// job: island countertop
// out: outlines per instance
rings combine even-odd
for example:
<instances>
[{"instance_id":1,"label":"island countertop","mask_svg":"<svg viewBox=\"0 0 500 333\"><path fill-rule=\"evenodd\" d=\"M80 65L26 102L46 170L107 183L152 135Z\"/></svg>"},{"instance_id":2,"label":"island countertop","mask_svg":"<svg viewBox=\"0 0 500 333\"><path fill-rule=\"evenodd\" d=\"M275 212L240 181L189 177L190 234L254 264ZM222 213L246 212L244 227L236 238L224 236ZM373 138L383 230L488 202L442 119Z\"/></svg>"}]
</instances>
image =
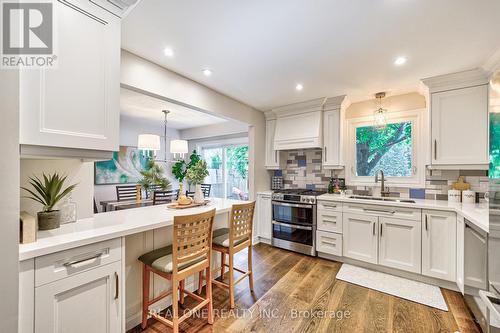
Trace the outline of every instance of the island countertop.
<instances>
[{"instance_id":1,"label":"island countertop","mask_svg":"<svg viewBox=\"0 0 500 333\"><path fill-rule=\"evenodd\" d=\"M242 201L227 199L211 198L209 205L179 210L169 209L164 205L151 206L96 214L93 217L79 220L74 223L65 224L57 229L37 232L37 242L26 244L20 244L19 249L19 260L21 261L60 251L98 242L142 232L172 225L175 216L195 214L208 211L215 208L217 214L229 213L233 204L246 202Z\"/></svg>"}]
</instances>

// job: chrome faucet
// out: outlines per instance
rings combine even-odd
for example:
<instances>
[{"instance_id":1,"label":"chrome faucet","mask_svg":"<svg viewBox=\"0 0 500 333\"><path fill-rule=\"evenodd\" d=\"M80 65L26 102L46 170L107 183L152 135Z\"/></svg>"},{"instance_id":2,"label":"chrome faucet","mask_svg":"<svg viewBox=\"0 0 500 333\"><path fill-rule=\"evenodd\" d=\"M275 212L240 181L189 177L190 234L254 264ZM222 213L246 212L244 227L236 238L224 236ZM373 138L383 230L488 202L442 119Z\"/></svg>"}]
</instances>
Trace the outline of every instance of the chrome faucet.
<instances>
[{"instance_id":1,"label":"chrome faucet","mask_svg":"<svg viewBox=\"0 0 500 333\"><path fill-rule=\"evenodd\" d=\"M383 170L378 170L375 174L375 183L378 183L379 181L379 174L381 174L381 179L380 177L381 185L381 195L382 197L386 197L390 195L390 193L389 189L385 187L385 176Z\"/></svg>"}]
</instances>

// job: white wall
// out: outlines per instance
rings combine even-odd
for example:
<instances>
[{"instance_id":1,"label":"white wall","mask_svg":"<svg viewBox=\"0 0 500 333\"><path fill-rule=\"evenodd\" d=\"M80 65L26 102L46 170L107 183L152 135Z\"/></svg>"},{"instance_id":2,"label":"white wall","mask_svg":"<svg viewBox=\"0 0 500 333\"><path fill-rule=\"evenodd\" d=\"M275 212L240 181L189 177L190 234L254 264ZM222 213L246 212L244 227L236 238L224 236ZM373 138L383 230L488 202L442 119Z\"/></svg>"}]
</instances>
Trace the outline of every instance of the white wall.
<instances>
[{"instance_id":1,"label":"white wall","mask_svg":"<svg viewBox=\"0 0 500 333\"><path fill-rule=\"evenodd\" d=\"M121 116L120 121L120 145L125 146L137 146L137 141L138 135L142 133L155 134L163 136L163 123L150 121L138 118L128 117ZM101 209L99 202L105 200L112 200L116 199L116 185L95 185L94 190L96 200L99 210ZM173 159L169 151L170 139L176 139L180 138L179 131L167 127L167 159ZM172 164L162 165L164 167L167 178L171 181L174 188L177 187L177 183L171 173ZM161 143L161 149L157 154L158 159L164 159L164 142L162 138Z\"/></svg>"},{"instance_id":2,"label":"white wall","mask_svg":"<svg viewBox=\"0 0 500 333\"><path fill-rule=\"evenodd\" d=\"M39 177L44 173L49 174L56 172L62 175L67 175L65 186L72 184L78 184L72 194L72 200L77 203L77 218L79 219L91 217L93 214L94 179L93 178L94 167L92 162L82 162L81 160L55 159L50 160L30 159L22 159L20 166L20 182L21 186L31 188L29 184L29 177L35 175ZM42 209L41 204L26 198L21 198L21 210L25 211L36 217L36 213ZM21 189L21 195L28 195L28 193Z\"/></svg>"},{"instance_id":3,"label":"white wall","mask_svg":"<svg viewBox=\"0 0 500 333\"><path fill-rule=\"evenodd\" d=\"M19 74L18 70L3 70L0 76L0 120L2 124L0 132L0 151L2 158L0 165L1 184L0 217L0 251L2 255L2 268L0 272L0 332L17 332L18 324L18 290L19 252L18 248L19 234L19 131Z\"/></svg>"},{"instance_id":4,"label":"white wall","mask_svg":"<svg viewBox=\"0 0 500 333\"><path fill-rule=\"evenodd\" d=\"M248 133L248 124L232 121L228 121L228 122L186 129L180 131L181 138L187 140L195 140L202 139L211 138L215 136L223 136L239 134L244 133L247 137Z\"/></svg>"},{"instance_id":5,"label":"white wall","mask_svg":"<svg viewBox=\"0 0 500 333\"><path fill-rule=\"evenodd\" d=\"M269 189L270 183L269 176L264 166L265 154L265 118L263 113L251 107L184 77L126 51L122 49L121 62L121 84L127 87L148 92L186 105L193 108L226 118L249 124L249 165L250 193L252 198L256 191Z\"/></svg>"}]
</instances>

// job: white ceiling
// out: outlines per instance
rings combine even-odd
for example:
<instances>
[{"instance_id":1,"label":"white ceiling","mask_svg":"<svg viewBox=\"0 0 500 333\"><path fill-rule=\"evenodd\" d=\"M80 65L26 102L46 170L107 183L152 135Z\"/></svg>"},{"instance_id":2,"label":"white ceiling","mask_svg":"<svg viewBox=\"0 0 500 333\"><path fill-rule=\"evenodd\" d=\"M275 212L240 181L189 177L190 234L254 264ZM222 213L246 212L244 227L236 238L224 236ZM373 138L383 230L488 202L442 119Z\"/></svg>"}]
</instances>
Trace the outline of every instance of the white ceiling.
<instances>
[{"instance_id":1,"label":"white ceiling","mask_svg":"<svg viewBox=\"0 0 500 333\"><path fill-rule=\"evenodd\" d=\"M180 130L197 127L222 123L227 122L227 120L179 105L127 89L121 87L120 96L121 115L135 118L147 121L152 121L157 122L159 126L163 126L164 117L162 110L167 110L172 111L167 115L168 127Z\"/></svg>"},{"instance_id":2,"label":"white ceiling","mask_svg":"<svg viewBox=\"0 0 500 333\"><path fill-rule=\"evenodd\" d=\"M132 52L261 110L309 99L347 94L354 100L364 98L378 91L403 92L416 89L421 78L463 70L481 66L500 46L500 0L490 0L271 0L236 1L232 0L142 0L122 23L122 47ZM399 67L392 65L397 56L407 56L407 65ZM176 54L170 58L164 55L163 51L169 45ZM207 78L201 73L204 68L213 69L213 75ZM295 90L296 83L303 83L304 89L299 92Z\"/></svg>"}]
</instances>

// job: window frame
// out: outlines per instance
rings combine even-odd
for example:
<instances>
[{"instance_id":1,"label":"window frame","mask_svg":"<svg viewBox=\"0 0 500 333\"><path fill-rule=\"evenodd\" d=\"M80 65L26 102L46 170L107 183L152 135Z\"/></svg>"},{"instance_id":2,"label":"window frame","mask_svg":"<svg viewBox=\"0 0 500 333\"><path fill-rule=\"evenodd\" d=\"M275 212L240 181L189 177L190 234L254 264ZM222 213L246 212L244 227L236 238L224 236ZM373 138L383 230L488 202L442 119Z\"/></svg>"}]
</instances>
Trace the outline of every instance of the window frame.
<instances>
[{"instance_id":1,"label":"window frame","mask_svg":"<svg viewBox=\"0 0 500 333\"><path fill-rule=\"evenodd\" d=\"M425 109L419 109L415 110L387 113L386 118L387 123L391 123L412 122L412 163L413 175L410 177L404 177L386 176L386 186L391 187L425 187L425 143L424 139L425 135L423 126L424 120ZM356 176L356 169L357 164L356 157L356 128L360 127L373 126L373 116L362 117L347 119L347 128L345 141L346 143L346 181L349 185L360 186L373 186L377 185L373 176Z\"/></svg>"}]
</instances>

